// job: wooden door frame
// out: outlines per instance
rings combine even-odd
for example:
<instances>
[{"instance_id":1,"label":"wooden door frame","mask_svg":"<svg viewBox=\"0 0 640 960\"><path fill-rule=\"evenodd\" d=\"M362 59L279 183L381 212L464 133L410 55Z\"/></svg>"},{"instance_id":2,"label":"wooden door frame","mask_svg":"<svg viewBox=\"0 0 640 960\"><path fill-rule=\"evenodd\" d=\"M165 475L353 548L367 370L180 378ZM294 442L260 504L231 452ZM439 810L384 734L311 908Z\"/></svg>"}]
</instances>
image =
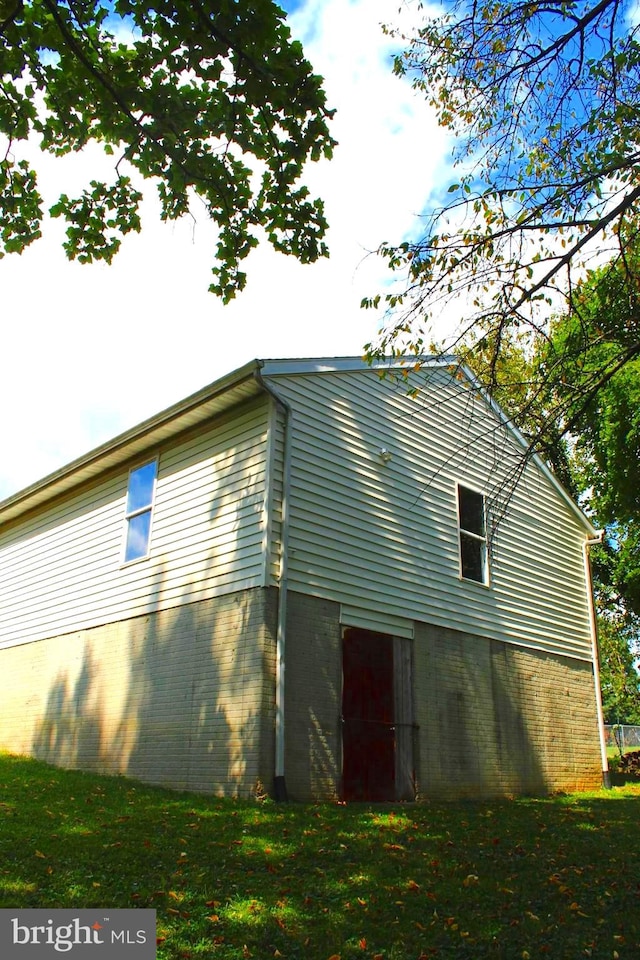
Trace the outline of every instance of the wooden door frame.
<instances>
[{"instance_id":1,"label":"wooden door frame","mask_svg":"<svg viewBox=\"0 0 640 960\"><path fill-rule=\"evenodd\" d=\"M393 731L394 770L389 799L409 801L415 799L415 767L414 763L416 726L414 720L413 689L413 640L406 637L399 637L389 633L358 627L342 625L341 663L342 686L340 699L341 709L341 799L348 799L345 778L345 759L344 672L345 643L349 633L368 634L390 643L392 661L391 694L393 705L393 718L390 727Z\"/></svg>"}]
</instances>

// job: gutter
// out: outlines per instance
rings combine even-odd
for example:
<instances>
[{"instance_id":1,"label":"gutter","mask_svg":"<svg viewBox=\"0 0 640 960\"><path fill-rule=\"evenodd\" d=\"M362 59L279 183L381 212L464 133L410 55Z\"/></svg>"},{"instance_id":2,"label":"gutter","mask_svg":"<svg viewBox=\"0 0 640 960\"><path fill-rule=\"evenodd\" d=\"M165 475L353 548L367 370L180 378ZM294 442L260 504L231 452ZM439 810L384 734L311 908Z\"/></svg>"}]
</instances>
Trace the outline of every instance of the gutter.
<instances>
[{"instance_id":1,"label":"gutter","mask_svg":"<svg viewBox=\"0 0 640 960\"><path fill-rule=\"evenodd\" d=\"M285 415L284 433L281 544L276 643L275 740L274 795L276 801L288 801L285 777L285 690L286 668L286 633L288 574L288 550L290 507L291 449L291 435L292 407L262 377L258 371L256 378L265 392L269 394Z\"/></svg>"},{"instance_id":2,"label":"gutter","mask_svg":"<svg viewBox=\"0 0 640 960\"><path fill-rule=\"evenodd\" d=\"M603 786L608 790L611 786L611 780L608 765L604 724L604 719L600 679L597 621L595 609L593 583L589 553L589 547L603 543L605 530L599 530L594 537L586 538L583 543L583 553L585 572L586 589L589 615L596 703L596 710L599 733Z\"/></svg>"},{"instance_id":3,"label":"gutter","mask_svg":"<svg viewBox=\"0 0 640 960\"><path fill-rule=\"evenodd\" d=\"M117 466L139 452L135 444L142 444L143 448L162 441L173 432L180 432L182 420L187 427L194 424L187 419L199 410L214 403L253 378L259 368L259 361L254 360L157 414L147 419L0 502L0 523L7 522L95 477L112 467ZM160 441L155 438L161 435Z\"/></svg>"}]
</instances>

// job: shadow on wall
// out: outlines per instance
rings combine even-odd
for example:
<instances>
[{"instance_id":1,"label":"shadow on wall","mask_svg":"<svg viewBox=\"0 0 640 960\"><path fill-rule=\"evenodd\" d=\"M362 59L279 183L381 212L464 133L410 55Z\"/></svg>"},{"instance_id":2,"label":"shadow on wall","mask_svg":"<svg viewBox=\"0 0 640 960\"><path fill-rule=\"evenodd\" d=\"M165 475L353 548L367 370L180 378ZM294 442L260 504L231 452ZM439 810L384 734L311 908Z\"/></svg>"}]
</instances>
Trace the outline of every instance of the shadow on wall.
<instances>
[{"instance_id":1,"label":"shadow on wall","mask_svg":"<svg viewBox=\"0 0 640 960\"><path fill-rule=\"evenodd\" d=\"M235 583L261 582L255 571L254 543L262 543L262 512L264 496L261 453L265 439L254 426L251 409L241 422L251 428L237 437L226 419L219 421L220 432L208 436L206 454L189 437L160 460L151 557L144 564L121 568L113 575L119 597L133 596L149 613L45 641L48 660L56 665L55 680L44 694L32 746L33 754L52 763L118 773L171 787L233 795L249 793L259 780L270 786L272 775L275 639L275 592L259 587L232 592ZM181 546L191 545L187 558L175 549L176 510L181 510ZM189 506L194 483L204 503Z\"/></svg>"},{"instance_id":2,"label":"shadow on wall","mask_svg":"<svg viewBox=\"0 0 640 960\"><path fill-rule=\"evenodd\" d=\"M87 650L82 660L77 676L72 679L68 673L60 671L49 691L43 717L38 725L31 752L37 757L64 767L81 767L98 770L102 739L99 704L94 703L94 682L95 670L91 650Z\"/></svg>"},{"instance_id":3,"label":"shadow on wall","mask_svg":"<svg viewBox=\"0 0 640 960\"><path fill-rule=\"evenodd\" d=\"M175 788L229 795L247 795L268 775L273 711L268 704L269 647L263 626L265 602L270 602L261 589L226 596L215 601L203 601L77 634L79 655L59 672L49 690L44 711L33 740L32 754L56 765L116 773Z\"/></svg>"},{"instance_id":4,"label":"shadow on wall","mask_svg":"<svg viewBox=\"0 0 640 960\"><path fill-rule=\"evenodd\" d=\"M419 718L422 746L419 770L421 796L496 796L514 794L542 794L552 791L597 787L600 782L599 759L595 706L589 699L589 669L586 663L583 670L558 658L454 631L423 627L420 638L427 653L418 667L428 688Z\"/></svg>"},{"instance_id":5,"label":"shadow on wall","mask_svg":"<svg viewBox=\"0 0 640 960\"><path fill-rule=\"evenodd\" d=\"M506 645L442 628L422 627L418 636L417 669L427 688L427 696L419 708L420 743L419 792L422 796L484 796L546 792L547 785L539 759L541 732L535 745L525 718L525 706L520 699L524 693L515 671L510 671Z\"/></svg>"},{"instance_id":6,"label":"shadow on wall","mask_svg":"<svg viewBox=\"0 0 640 960\"><path fill-rule=\"evenodd\" d=\"M501 768L515 784L519 793L534 793L576 790L601 787L602 778L593 676L590 664L490 641L494 693L496 737L500 748Z\"/></svg>"},{"instance_id":7,"label":"shadow on wall","mask_svg":"<svg viewBox=\"0 0 640 960\"><path fill-rule=\"evenodd\" d=\"M285 736L286 744L285 763L288 794L292 799L303 801L336 799L339 794L341 766L340 698L341 680L341 641L338 604L292 592L288 598L287 637L287 657L285 691Z\"/></svg>"}]
</instances>

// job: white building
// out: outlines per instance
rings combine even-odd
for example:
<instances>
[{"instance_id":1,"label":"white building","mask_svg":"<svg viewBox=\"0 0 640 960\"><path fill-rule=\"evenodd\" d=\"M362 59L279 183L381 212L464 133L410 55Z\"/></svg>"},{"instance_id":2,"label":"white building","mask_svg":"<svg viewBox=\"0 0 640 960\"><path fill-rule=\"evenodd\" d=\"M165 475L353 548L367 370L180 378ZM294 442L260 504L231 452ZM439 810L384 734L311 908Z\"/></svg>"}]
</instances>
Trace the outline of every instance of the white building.
<instances>
[{"instance_id":1,"label":"white building","mask_svg":"<svg viewBox=\"0 0 640 960\"><path fill-rule=\"evenodd\" d=\"M0 662L5 688L0 709L0 747L60 764L114 772L179 788L242 795L262 787L295 798L399 799L534 792L599 785L602 771L587 545L596 533L541 460L525 456L524 442L471 380L447 359L401 360L372 368L357 359L254 361L0 504Z\"/></svg>"}]
</instances>

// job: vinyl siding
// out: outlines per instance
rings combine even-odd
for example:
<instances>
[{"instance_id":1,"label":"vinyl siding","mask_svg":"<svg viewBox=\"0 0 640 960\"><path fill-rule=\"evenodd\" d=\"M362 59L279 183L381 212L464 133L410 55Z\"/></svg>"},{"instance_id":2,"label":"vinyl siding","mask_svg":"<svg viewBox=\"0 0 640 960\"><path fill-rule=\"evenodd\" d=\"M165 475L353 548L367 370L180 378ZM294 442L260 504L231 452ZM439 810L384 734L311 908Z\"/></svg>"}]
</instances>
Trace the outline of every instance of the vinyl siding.
<instances>
[{"instance_id":1,"label":"vinyl siding","mask_svg":"<svg viewBox=\"0 0 640 960\"><path fill-rule=\"evenodd\" d=\"M264 584L264 530L267 519L265 485L269 405L262 399L237 409L190 435L184 435L165 447L151 450L134 463L0 532L0 647L62 634ZM152 525L150 558L125 565L121 564L128 468L156 455L160 456Z\"/></svg>"},{"instance_id":2,"label":"vinyl siding","mask_svg":"<svg viewBox=\"0 0 640 960\"><path fill-rule=\"evenodd\" d=\"M273 402L269 440L270 467L267 486L267 520L268 526L265 530L264 549L266 585L278 585L281 577L282 536L284 478L284 457L285 413Z\"/></svg>"},{"instance_id":3,"label":"vinyl siding","mask_svg":"<svg viewBox=\"0 0 640 960\"><path fill-rule=\"evenodd\" d=\"M292 590L386 613L585 659L591 656L582 548L587 529L556 488L534 463L523 464L522 451L481 396L441 371L431 371L417 398L408 397L406 384L380 378L373 371L272 376L276 389L293 407L291 523L289 546L289 585ZM456 482L484 492L489 509L490 549L490 582L488 586L462 580L459 575ZM378 453L383 446L393 454L389 463L383 464Z\"/></svg>"}]
</instances>

